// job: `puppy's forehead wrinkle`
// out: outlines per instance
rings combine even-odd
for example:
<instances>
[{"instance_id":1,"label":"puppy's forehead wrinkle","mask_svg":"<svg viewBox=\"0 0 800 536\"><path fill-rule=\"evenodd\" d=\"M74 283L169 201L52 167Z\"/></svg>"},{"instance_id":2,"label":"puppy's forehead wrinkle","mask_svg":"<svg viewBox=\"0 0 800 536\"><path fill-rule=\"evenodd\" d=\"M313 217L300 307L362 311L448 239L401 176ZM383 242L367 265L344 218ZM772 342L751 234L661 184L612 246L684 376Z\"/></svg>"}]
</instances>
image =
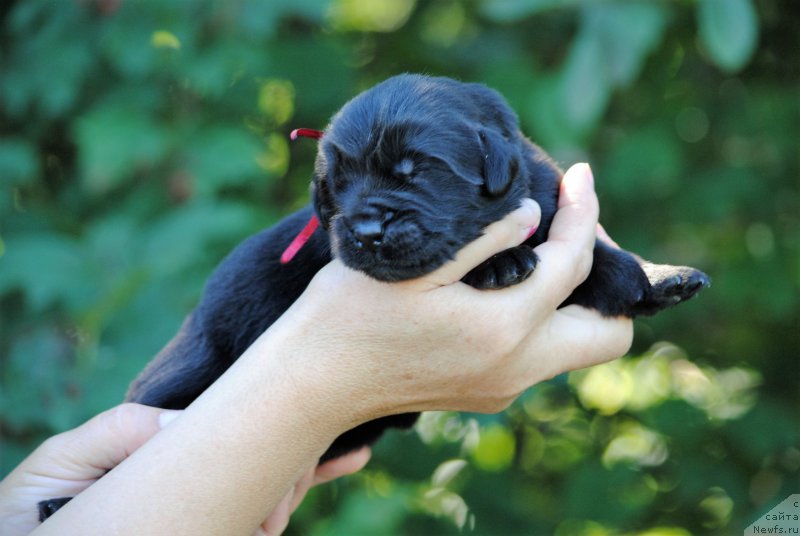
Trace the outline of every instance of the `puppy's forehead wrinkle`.
<instances>
[{"instance_id":1,"label":"puppy's forehead wrinkle","mask_svg":"<svg viewBox=\"0 0 800 536\"><path fill-rule=\"evenodd\" d=\"M402 131L426 146L437 139L444 144L463 144L472 138L479 127L496 127L507 136L517 125L516 116L502 104L502 99L489 90L483 88L467 91L459 90L454 81L421 77L409 75L394 78L392 87L380 84L356 97L346 104L333 119L328 132L340 141L347 152L354 156L363 156L365 151L374 149L381 144L383 136Z\"/></svg>"}]
</instances>

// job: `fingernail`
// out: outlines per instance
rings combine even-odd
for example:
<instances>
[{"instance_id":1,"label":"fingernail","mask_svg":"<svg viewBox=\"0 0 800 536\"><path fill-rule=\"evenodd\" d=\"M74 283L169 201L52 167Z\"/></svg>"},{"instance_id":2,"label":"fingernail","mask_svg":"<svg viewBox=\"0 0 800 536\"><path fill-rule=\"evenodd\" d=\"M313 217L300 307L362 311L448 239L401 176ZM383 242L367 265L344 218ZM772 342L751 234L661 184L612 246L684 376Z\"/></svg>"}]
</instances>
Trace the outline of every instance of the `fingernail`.
<instances>
[{"instance_id":1,"label":"fingernail","mask_svg":"<svg viewBox=\"0 0 800 536\"><path fill-rule=\"evenodd\" d=\"M521 200L520 207L517 212L521 217L521 223L526 224L526 228L532 225L538 225L540 216L540 208L537 202L529 198Z\"/></svg>"},{"instance_id":2,"label":"fingernail","mask_svg":"<svg viewBox=\"0 0 800 536\"><path fill-rule=\"evenodd\" d=\"M182 410L166 410L160 413L158 418L159 426L162 430L164 428L182 413Z\"/></svg>"},{"instance_id":3,"label":"fingernail","mask_svg":"<svg viewBox=\"0 0 800 536\"><path fill-rule=\"evenodd\" d=\"M592 173L588 164L584 163L576 163L567 172L562 183L565 192L571 200L589 190L593 190L594 184Z\"/></svg>"},{"instance_id":4,"label":"fingernail","mask_svg":"<svg viewBox=\"0 0 800 536\"><path fill-rule=\"evenodd\" d=\"M515 213L515 220L520 226L520 236L524 237L523 240L526 240L535 233L539 225L540 213L540 208L537 202L530 198L526 198L520 201L520 206Z\"/></svg>"},{"instance_id":5,"label":"fingernail","mask_svg":"<svg viewBox=\"0 0 800 536\"><path fill-rule=\"evenodd\" d=\"M529 212L530 214L534 214L537 210L537 202L532 199L528 198L524 198L520 203L520 207L519 208Z\"/></svg>"},{"instance_id":6,"label":"fingernail","mask_svg":"<svg viewBox=\"0 0 800 536\"><path fill-rule=\"evenodd\" d=\"M581 173L588 182L593 185L594 181L593 173L589 164L587 163L579 163Z\"/></svg>"}]
</instances>

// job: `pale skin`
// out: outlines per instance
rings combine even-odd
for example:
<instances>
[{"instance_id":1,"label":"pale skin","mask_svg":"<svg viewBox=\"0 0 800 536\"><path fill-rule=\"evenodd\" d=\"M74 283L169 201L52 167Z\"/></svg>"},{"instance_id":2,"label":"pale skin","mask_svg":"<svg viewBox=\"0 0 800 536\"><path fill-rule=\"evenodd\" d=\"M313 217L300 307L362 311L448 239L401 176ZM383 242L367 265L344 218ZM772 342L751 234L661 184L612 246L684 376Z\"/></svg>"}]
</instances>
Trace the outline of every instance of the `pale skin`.
<instances>
[{"instance_id":1,"label":"pale skin","mask_svg":"<svg viewBox=\"0 0 800 536\"><path fill-rule=\"evenodd\" d=\"M522 242L539 220L539 208L533 201L488 228L483 236L461 250L454 261L420 279L390 284L377 282L334 261L318 273L302 297L210 388L160 432L157 415L147 437L112 460L114 469L91 485L36 530L34 534L227 534L280 533L291 511L315 479L317 460L339 434L361 423L385 415L409 411L446 410L496 412L505 408L524 390L559 373L601 363L623 355L631 344L632 327L630 319L604 317L576 306L557 308L590 271L599 210L588 165L573 165L562 182L559 207L547 242L537 248L541 262L526 282L498 291L479 291L458 282L472 267L494 254ZM369 455L366 449L342 460L340 466L316 476L320 480L351 472L363 466ZM0 483L0 514L10 491Z\"/></svg>"},{"instance_id":2,"label":"pale skin","mask_svg":"<svg viewBox=\"0 0 800 536\"><path fill-rule=\"evenodd\" d=\"M128 403L119 405L96 416L79 427L52 437L46 441L13 470L0 484L0 534L7 536L25 536L40 525L34 506L40 501L58 497L72 497L79 494L120 463L158 432L183 412ZM370 448L365 448L310 469L301 477L256 530L255 536L276 536L282 533L288 525L290 516L299 505L311 487L360 470L370 459Z\"/></svg>"}]
</instances>

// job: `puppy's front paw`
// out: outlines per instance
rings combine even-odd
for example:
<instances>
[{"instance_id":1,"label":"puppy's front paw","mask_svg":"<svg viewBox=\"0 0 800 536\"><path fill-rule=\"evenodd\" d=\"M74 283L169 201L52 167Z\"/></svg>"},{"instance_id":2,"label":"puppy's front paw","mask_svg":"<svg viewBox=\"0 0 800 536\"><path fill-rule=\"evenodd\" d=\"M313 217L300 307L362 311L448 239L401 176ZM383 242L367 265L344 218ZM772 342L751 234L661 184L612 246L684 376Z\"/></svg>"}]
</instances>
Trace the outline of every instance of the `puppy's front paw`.
<instances>
[{"instance_id":1,"label":"puppy's front paw","mask_svg":"<svg viewBox=\"0 0 800 536\"><path fill-rule=\"evenodd\" d=\"M680 266L658 265L646 263L642 267L649 280L651 287L643 298L634 305L636 315L651 315L666 308L676 305L693 297L703 288L711 286L710 278L702 272L690 267Z\"/></svg>"},{"instance_id":2,"label":"puppy's front paw","mask_svg":"<svg viewBox=\"0 0 800 536\"><path fill-rule=\"evenodd\" d=\"M529 277L535 268L539 259L531 247L523 244L495 255L468 273L461 281L477 289L501 289L521 282Z\"/></svg>"}]
</instances>

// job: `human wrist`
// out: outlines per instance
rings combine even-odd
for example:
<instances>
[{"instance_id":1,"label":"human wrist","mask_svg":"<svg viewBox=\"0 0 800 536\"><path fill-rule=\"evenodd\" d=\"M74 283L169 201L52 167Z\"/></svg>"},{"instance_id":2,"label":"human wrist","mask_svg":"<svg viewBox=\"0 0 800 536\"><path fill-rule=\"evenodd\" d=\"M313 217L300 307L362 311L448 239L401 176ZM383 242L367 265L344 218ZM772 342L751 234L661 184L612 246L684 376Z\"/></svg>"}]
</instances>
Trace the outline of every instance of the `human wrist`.
<instances>
[{"instance_id":1,"label":"human wrist","mask_svg":"<svg viewBox=\"0 0 800 536\"><path fill-rule=\"evenodd\" d=\"M294 399L293 404L306 422L323 441L332 442L336 437L358 425L382 415L382 410L371 394L371 384L375 379L369 377L367 360L360 360L358 354L359 350L350 335L325 322L323 318L317 318L318 308L294 307L288 311L258 339L240 360L252 359L261 361L259 368L267 375L277 374L293 387L288 395ZM263 367L265 360L269 360L268 366ZM363 366L358 366L359 360Z\"/></svg>"},{"instance_id":2,"label":"human wrist","mask_svg":"<svg viewBox=\"0 0 800 536\"><path fill-rule=\"evenodd\" d=\"M39 528L46 533L63 533L64 526L74 526L88 508L117 513L120 525L131 529L120 533L169 533L178 531L196 534L244 533L263 519L264 511L270 511L292 487L318 460L336 438L350 427L350 420L344 417L343 397L330 397L331 390L324 385L329 381L327 370L307 366L312 357L302 346L302 332L294 328L301 325L283 325L279 323L265 333L213 384L176 419L127 459L59 511L57 515ZM98 514L81 532L87 534L101 534L109 516ZM119 510L122 504L137 504L141 511ZM128 486L131 479L137 480L137 487ZM181 503L180 510L169 506ZM203 514L214 511L212 518Z\"/></svg>"}]
</instances>

